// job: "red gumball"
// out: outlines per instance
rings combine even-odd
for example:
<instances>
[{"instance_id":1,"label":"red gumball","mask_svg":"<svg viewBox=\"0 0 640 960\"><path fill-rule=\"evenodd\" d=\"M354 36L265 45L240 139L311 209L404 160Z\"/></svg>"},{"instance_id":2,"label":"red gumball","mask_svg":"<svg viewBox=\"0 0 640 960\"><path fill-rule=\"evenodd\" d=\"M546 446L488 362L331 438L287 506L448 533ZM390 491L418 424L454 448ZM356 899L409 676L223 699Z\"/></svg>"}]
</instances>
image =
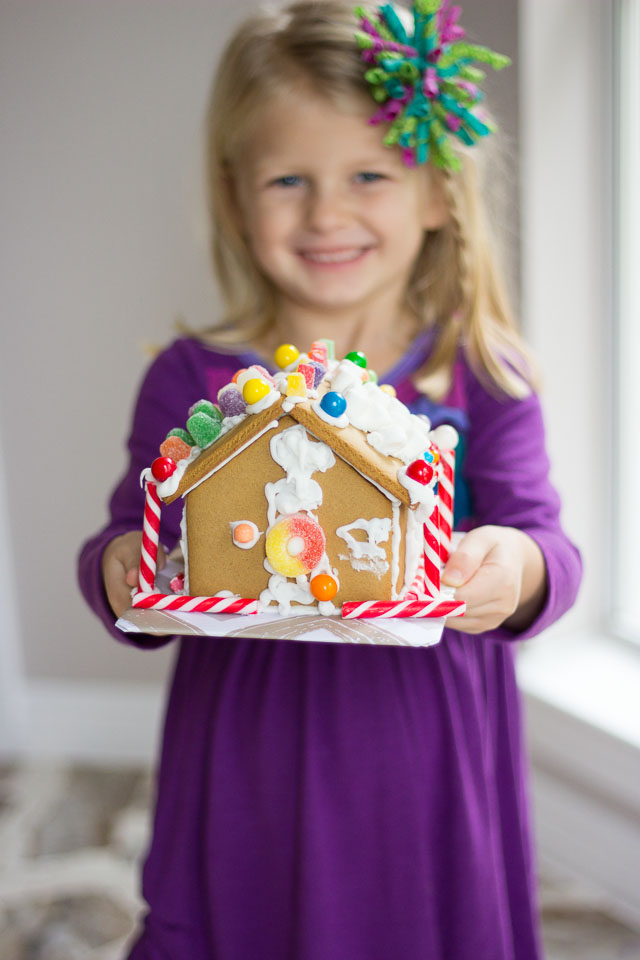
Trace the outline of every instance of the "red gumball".
<instances>
[{"instance_id":1,"label":"red gumball","mask_svg":"<svg viewBox=\"0 0 640 960\"><path fill-rule=\"evenodd\" d=\"M434 470L432 466L424 460L420 459L414 461L407 466L406 474L409 478L425 486L431 482L434 476Z\"/></svg>"},{"instance_id":2,"label":"red gumball","mask_svg":"<svg viewBox=\"0 0 640 960\"><path fill-rule=\"evenodd\" d=\"M154 460L151 466L151 472L153 476L157 481L161 482L167 479L173 474L176 469L176 463L171 457L159 457Z\"/></svg>"}]
</instances>

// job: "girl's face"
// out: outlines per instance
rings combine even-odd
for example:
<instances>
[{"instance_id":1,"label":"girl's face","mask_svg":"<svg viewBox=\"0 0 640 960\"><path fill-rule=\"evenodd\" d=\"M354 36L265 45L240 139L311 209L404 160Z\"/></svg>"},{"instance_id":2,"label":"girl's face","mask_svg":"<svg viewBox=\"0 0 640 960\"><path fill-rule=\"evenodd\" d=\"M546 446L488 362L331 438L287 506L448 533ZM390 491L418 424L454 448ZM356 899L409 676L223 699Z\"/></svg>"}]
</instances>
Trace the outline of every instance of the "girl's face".
<instances>
[{"instance_id":1,"label":"girl's face","mask_svg":"<svg viewBox=\"0 0 640 960\"><path fill-rule=\"evenodd\" d=\"M314 313L350 314L383 301L392 309L401 307L412 268L423 241L424 231L442 226L448 216L445 204L428 168L409 169L403 165L400 150L384 147L382 129L367 122L371 111L368 105L361 112L343 113L327 100L313 95L282 95L271 101L251 130L234 169L234 188L241 229L261 270L273 283L279 308L302 307Z\"/></svg>"}]
</instances>

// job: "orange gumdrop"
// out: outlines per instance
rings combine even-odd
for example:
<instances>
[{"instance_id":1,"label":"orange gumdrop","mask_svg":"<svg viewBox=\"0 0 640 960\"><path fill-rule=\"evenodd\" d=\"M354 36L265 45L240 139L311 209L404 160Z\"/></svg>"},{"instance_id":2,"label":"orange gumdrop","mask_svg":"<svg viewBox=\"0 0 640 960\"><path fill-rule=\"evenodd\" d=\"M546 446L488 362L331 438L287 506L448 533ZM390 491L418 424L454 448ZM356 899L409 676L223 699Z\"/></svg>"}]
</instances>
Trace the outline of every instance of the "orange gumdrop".
<instances>
[{"instance_id":1,"label":"orange gumdrop","mask_svg":"<svg viewBox=\"0 0 640 960\"><path fill-rule=\"evenodd\" d=\"M164 440L159 449L162 456L170 457L177 462L188 457L191 452L191 446L179 437L175 436L170 436Z\"/></svg>"},{"instance_id":2,"label":"orange gumdrop","mask_svg":"<svg viewBox=\"0 0 640 960\"><path fill-rule=\"evenodd\" d=\"M233 529L233 538L236 543L248 543L254 538L254 532L252 526L248 523L240 523Z\"/></svg>"},{"instance_id":3,"label":"orange gumdrop","mask_svg":"<svg viewBox=\"0 0 640 960\"><path fill-rule=\"evenodd\" d=\"M335 579L331 576L327 574L318 574L311 580L310 585L311 592L317 601L331 601L335 596L338 589L338 585Z\"/></svg>"}]
</instances>

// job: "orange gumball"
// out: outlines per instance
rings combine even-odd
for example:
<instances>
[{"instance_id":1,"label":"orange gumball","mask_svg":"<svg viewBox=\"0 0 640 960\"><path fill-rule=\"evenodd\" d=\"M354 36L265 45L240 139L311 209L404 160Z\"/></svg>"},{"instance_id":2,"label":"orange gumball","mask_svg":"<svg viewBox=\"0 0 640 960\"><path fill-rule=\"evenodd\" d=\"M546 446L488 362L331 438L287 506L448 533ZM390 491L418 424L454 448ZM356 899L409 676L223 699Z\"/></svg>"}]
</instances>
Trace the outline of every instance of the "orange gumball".
<instances>
[{"instance_id":1,"label":"orange gumball","mask_svg":"<svg viewBox=\"0 0 640 960\"><path fill-rule=\"evenodd\" d=\"M331 576L327 574L318 574L311 580L310 585L311 592L316 600L321 601L329 601L334 598L338 590L338 585L335 579Z\"/></svg>"}]
</instances>

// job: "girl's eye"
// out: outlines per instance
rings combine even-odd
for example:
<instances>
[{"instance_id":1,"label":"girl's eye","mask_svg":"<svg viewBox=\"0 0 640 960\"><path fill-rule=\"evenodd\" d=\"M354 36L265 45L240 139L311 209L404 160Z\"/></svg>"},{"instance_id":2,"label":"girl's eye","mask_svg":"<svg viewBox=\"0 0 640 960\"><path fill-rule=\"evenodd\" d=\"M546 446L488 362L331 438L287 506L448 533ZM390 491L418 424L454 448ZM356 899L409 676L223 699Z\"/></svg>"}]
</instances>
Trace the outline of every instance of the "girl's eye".
<instances>
[{"instance_id":1,"label":"girl's eye","mask_svg":"<svg viewBox=\"0 0 640 960\"><path fill-rule=\"evenodd\" d=\"M288 175L271 180L270 186L284 187L286 188L298 186L303 179L297 175Z\"/></svg>"},{"instance_id":2,"label":"girl's eye","mask_svg":"<svg viewBox=\"0 0 640 960\"><path fill-rule=\"evenodd\" d=\"M384 175L378 173L367 171L362 171L356 175L356 181L360 183L373 183L385 179Z\"/></svg>"}]
</instances>

